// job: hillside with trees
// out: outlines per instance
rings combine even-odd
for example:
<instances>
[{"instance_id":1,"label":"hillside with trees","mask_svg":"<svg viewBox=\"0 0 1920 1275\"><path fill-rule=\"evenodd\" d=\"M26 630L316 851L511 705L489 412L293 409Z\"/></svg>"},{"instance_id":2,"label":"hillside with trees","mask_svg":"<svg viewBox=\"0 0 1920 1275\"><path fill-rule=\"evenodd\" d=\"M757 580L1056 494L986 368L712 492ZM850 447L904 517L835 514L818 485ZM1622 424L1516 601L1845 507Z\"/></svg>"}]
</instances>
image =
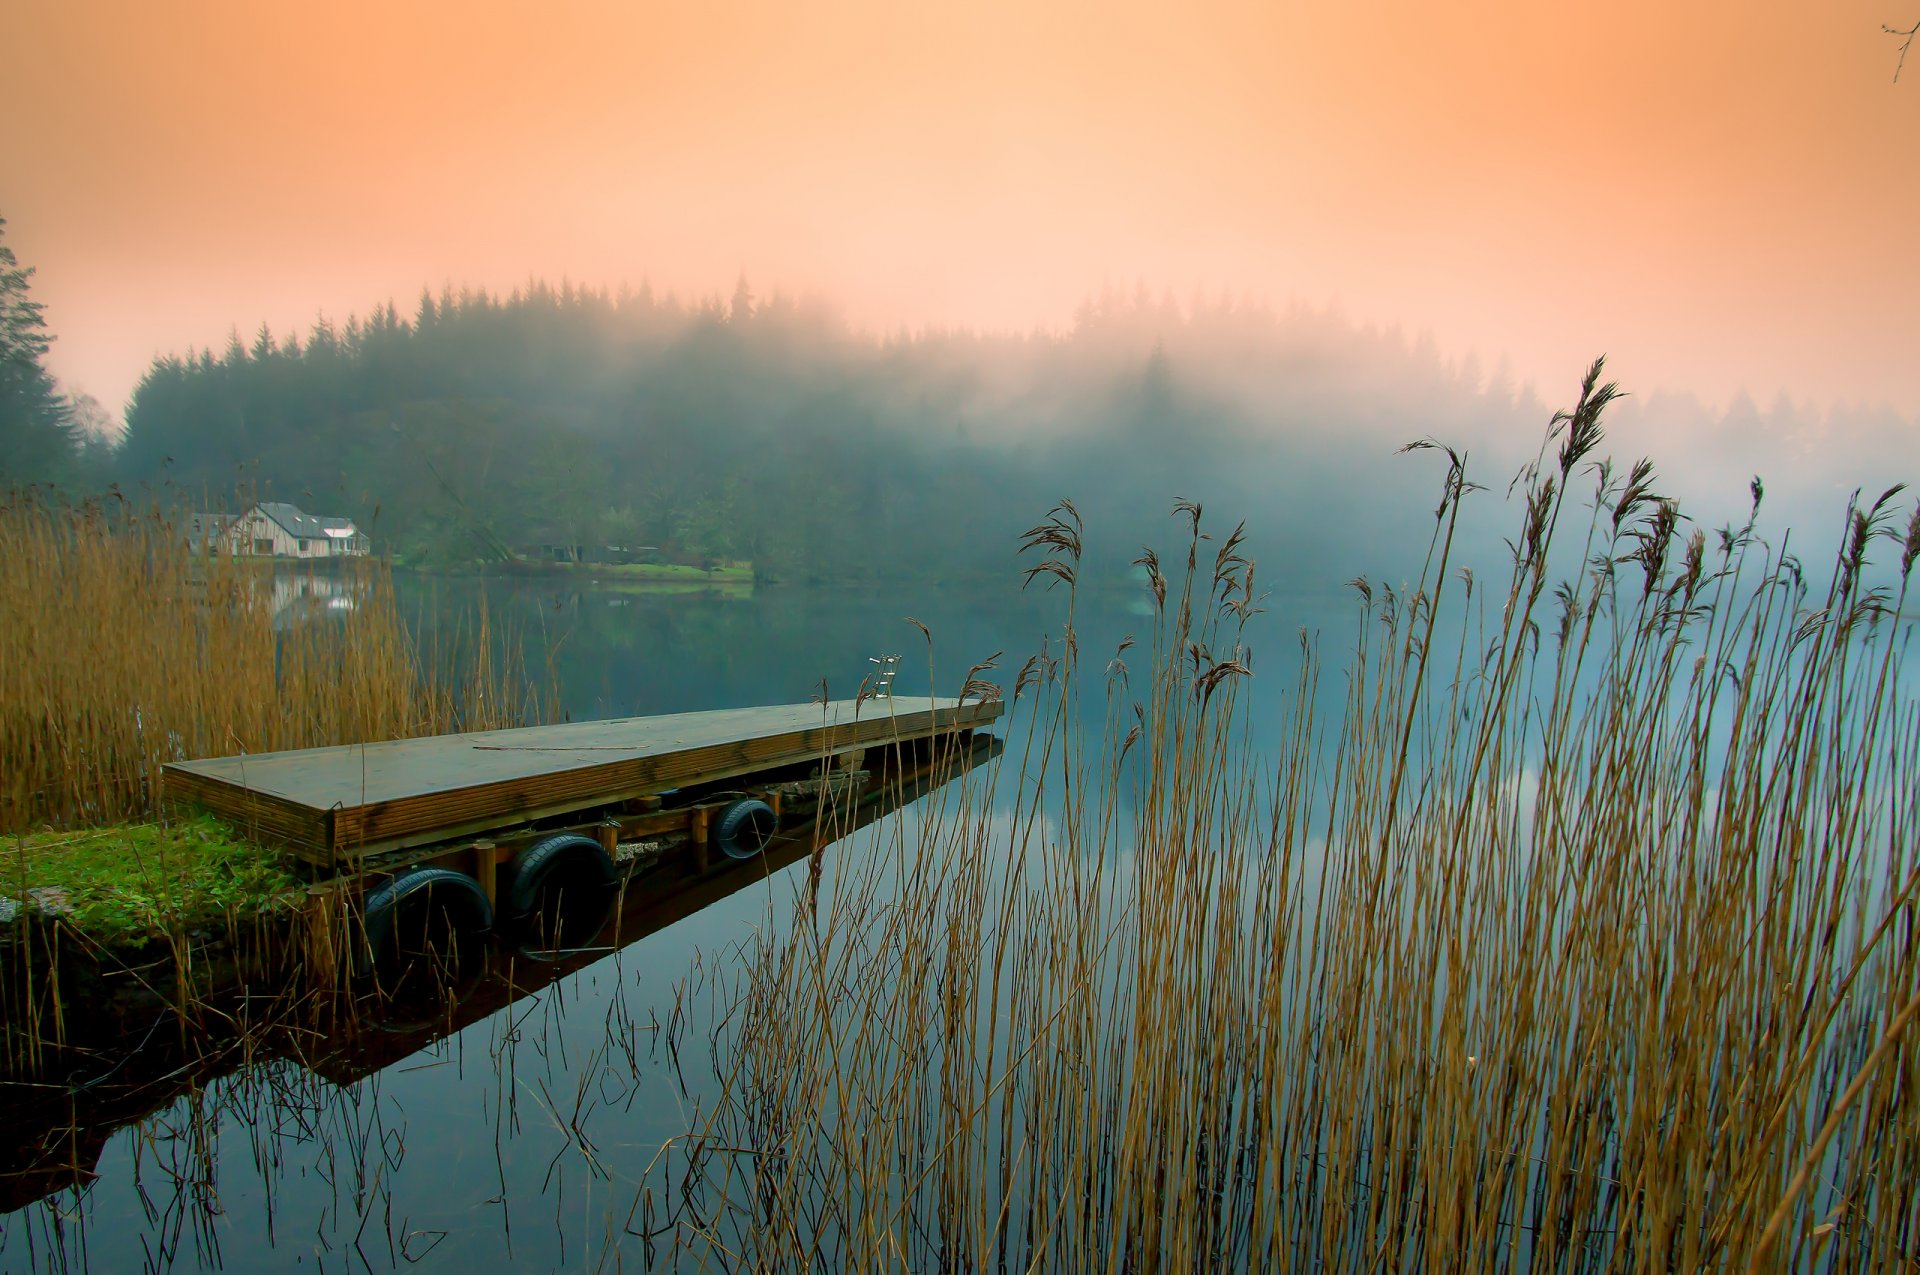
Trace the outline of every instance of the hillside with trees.
<instances>
[{"instance_id":1,"label":"hillside with trees","mask_svg":"<svg viewBox=\"0 0 1920 1275\"><path fill-rule=\"evenodd\" d=\"M1512 386L1488 384L1392 334L1362 333L1329 316L1134 297L1089 304L1070 335L992 336L937 330L880 339L853 332L824 307L776 298L758 305L744 283L727 304L534 283L502 299L475 290L422 295L410 316L392 306L284 339L262 329L253 340L157 361L136 390L118 460L122 480L161 482L216 503L260 492L356 518L384 546L420 563L463 564L554 545L639 547L681 561L750 560L763 578L855 580L1004 569L1016 534L1063 494L1109 531L1161 519L1171 497L1231 497L1251 512L1287 496L1279 521L1306 537L1316 475L1379 460L1387 426L1421 417L1415 433L1516 415Z\"/></svg>"},{"instance_id":2,"label":"hillside with trees","mask_svg":"<svg viewBox=\"0 0 1920 1275\"><path fill-rule=\"evenodd\" d=\"M1017 534L1063 495L1088 517L1092 572L1118 579L1142 542L1157 540L1175 496L1207 501L1219 516L1245 517L1271 581L1306 560L1320 580L1401 560L1409 537L1424 543L1437 475L1391 455L1402 442L1428 435L1473 448L1480 481L1501 488L1560 398L1515 385L1505 371L1441 358L1430 342L1301 306L1277 311L1224 298L1108 293L1084 305L1070 331L1007 336L935 329L876 336L852 329L821 303L755 296L744 279L728 301L533 283L504 296L452 289L282 337L263 328L251 339L156 361L136 390L116 464L121 482L160 485L213 508L264 495L356 519L382 550L426 566L607 549L702 565L749 560L763 579L861 581L1006 573ZM1738 463L1704 456L1688 475L1743 501L1752 472L1804 471L1823 424L1820 415L1785 403L1764 414L1745 401L1718 419L1682 395L1629 405L1623 451L1670 434L1669 421L1736 447ZM1360 527L1350 515L1359 493L1376 516ZM1868 435L1888 426L1869 412L1858 423Z\"/></svg>"}]
</instances>

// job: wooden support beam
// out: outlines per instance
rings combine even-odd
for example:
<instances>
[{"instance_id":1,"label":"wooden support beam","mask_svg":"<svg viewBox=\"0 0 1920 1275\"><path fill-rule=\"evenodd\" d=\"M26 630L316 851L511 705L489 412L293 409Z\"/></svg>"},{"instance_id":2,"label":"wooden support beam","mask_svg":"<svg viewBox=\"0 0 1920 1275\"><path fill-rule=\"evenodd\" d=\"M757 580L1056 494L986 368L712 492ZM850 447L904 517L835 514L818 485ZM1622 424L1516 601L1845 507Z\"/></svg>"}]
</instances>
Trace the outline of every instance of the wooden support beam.
<instances>
[{"instance_id":1,"label":"wooden support beam","mask_svg":"<svg viewBox=\"0 0 1920 1275\"><path fill-rule=\"evenodd\" d=\"M336 933L336 919L342 915L339 905L337 887L317 884L308 887L302 920L304 924L305 956L309 978L318 986L333 986L339 982L339 946Z\"/></svg>"},{"instance_id":2,"label":"wooden support beam","mask_svg":"<svg viewBox=\"0 0 1920 1275\"><path fill-rule=\"evenodd\" d=\"M499 849L495 842L483 839L473 842L471 849L473 867L472 874L482 890L490 906L497 906L497 868L499 860Z\"/></svg>"},{"instance_id":3,"label":"wooden support beam","mask_svg":"<svg viewBox=\"0 0 1920 1275\"><path fill-rule=\"evenodd\" d=\"M623 836L629 839L639 838L682 830L687 826L690 815L684 808L634 817L630 816L618 821Z\"/></svg>"},{"instance_id":4,"label":"wooden support beam","mask_svg":"<svg viewBox=\"0 0 1920 1275\"><path fill-rule=\"evenodd\" d=\"M709 868L709 833L710 811L705 807L697 807L691 813L690 828L695 870L704 874Z\"/></svg>"}]
</instances>

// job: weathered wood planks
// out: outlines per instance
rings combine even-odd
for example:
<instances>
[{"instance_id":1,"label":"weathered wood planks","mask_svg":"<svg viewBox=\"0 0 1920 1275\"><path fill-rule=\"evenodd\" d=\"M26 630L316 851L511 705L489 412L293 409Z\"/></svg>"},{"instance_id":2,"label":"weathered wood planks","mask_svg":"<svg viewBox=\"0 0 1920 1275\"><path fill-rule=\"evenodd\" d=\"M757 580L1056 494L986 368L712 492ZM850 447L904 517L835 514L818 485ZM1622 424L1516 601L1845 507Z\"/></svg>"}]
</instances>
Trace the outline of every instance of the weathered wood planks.
<instances>
[{"instance_id":1,"label":"weathered wood planks","mask_svg":"<svg viewBox=\"0 0 1920 1275\"><path fill-rule=\"evenodd\" d=\"M982 726L1000 716L1000 703L899 697L888 700L790 705L585 722L173 763L164 767L167 799L205 807L256 838L278 844L320 866L331 868L361 856L422 845L670 789L740 776L895 740L910 740Z\"/></svg>"}]
</instances>

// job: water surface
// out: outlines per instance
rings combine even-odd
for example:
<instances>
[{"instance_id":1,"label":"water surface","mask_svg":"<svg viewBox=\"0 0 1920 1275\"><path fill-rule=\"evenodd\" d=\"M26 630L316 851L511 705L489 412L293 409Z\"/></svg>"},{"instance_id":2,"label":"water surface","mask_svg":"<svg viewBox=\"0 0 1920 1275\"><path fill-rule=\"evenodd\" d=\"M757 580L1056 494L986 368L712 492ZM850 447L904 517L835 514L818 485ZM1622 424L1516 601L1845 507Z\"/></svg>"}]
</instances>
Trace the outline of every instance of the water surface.
<instances>
[{"instance_id":1,"label":"water surface","mask_svg":"<svg viewBox=\"0 0 1920 1275\"><path fill-rule=\"evenodd\" d=\"M629 1269L672 1258L658 1247L676 1208L670 1186L685 1163L684 1135L711 1097L710 1036L737 989L736 945L790 912L804 864L716 900L510 1004L443 1032L396 1025L397 1057L359 1050L377 1066L230 1057L143 1089L159 1104L147 1111L137 1093L111 1117L93 1113L67 1135L68 1171L13 1179L0 1225L0 1270L318 1270ZM579 719L804 701L821 692L849 696L877 671L870 657L900 655L897 687L953 695L971 665L1004 651L996 679L1009 690L1025 657L1061 642L1066 595L1042 590L920 587L886 591L794 587L660 591L575 580L495 581L401 576L400 599L429 652L476 625L479 612L523 651L529 678L558 691L560 712ZM1351 600L1334 595L1270 603L1254 694L1275 708L1294 682L1301 624L1343 643L1354 621ZM1144 593L1083 591L1075 627L1083 659L1103 667L1128 634L1140 642L1125 658L1146 669L1153 614ZM922 801L831 848L827 864L883 846L930 812ZM1004 719L997 732L1017 742L1027 729L1030 696ZM1082 729L1098 731L1106 707L1093 696L1081 707ZM321 1059L324 1041L299 1056Z\"/></svg>"}]
</instances>

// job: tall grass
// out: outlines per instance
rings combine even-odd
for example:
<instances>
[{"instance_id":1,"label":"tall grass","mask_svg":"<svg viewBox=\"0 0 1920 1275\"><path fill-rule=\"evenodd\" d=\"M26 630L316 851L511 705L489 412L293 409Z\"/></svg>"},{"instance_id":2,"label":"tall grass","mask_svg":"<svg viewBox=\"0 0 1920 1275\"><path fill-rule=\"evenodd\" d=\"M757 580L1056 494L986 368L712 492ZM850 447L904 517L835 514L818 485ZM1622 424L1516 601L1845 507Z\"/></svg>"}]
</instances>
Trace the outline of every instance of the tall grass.
<instances>
[{"instance_id":1,"label":"tall grass","mask_svg":"<svg viewBox=\"0 0 1920 1275\"><path fill-rule=\"evenodd\" d=\"M1476 483L1450 450L1433 540L1417 583L1399 592L1357 580L1359 621L1337 721L1318 715L1320 663L1311 645L1274 750L1253 747L1244 641L1259 598L1238 534L1210 542L1192 505L1181 562L1143 555L1157 617L1148 650L1082 654L1072 624L1081 530L1069 505L1030 535L1039 574L1067 587L1065 642L1023 669L1014 692L1035 702L1015 792L975 791L749 943L736 1002L711 1041L721 1098L689 1131L685 1174L635 1203L652 1240L717 1269L1920 1270L1920 956L1914 922L1920 875L1920 707L1902 674L1897 625L1920 540L1920 520L1891 522L1893 494L1847 511L1846 541L1824 585L1749 521L1708 541L1652 490L1652 467L1594 463L1610 387L1596 367L1514 487L1522 510L1507 578L1491 590L1456 564L1455 534ZM1110 729L1090 740L1079 730L1084 698L1105 696ZM1883 538L1899 564L1870 583Z\"/></svg>"},{"instance_id":2,"label":"tall grass","mask_svg":"<svg viewBox=\"0 0 1920 1275\"><path fill-rule=\"evenodd\" d=\"M363 559L331 564L324 583L345 607L319 611L301 597L301 582L259 563L208 555L189 544L185 519L171 509L113 498L73 506L31 490L0 499L0 832L44 825L91 825L151 815L159 795L160 766L170 760L353 742L522 723L542 711L538 696L510 659L500 658L483 616L478 630L461 636L459 658L418 653L396 606L390 573L380 561Z\"/></svg>"}]
</instances>

